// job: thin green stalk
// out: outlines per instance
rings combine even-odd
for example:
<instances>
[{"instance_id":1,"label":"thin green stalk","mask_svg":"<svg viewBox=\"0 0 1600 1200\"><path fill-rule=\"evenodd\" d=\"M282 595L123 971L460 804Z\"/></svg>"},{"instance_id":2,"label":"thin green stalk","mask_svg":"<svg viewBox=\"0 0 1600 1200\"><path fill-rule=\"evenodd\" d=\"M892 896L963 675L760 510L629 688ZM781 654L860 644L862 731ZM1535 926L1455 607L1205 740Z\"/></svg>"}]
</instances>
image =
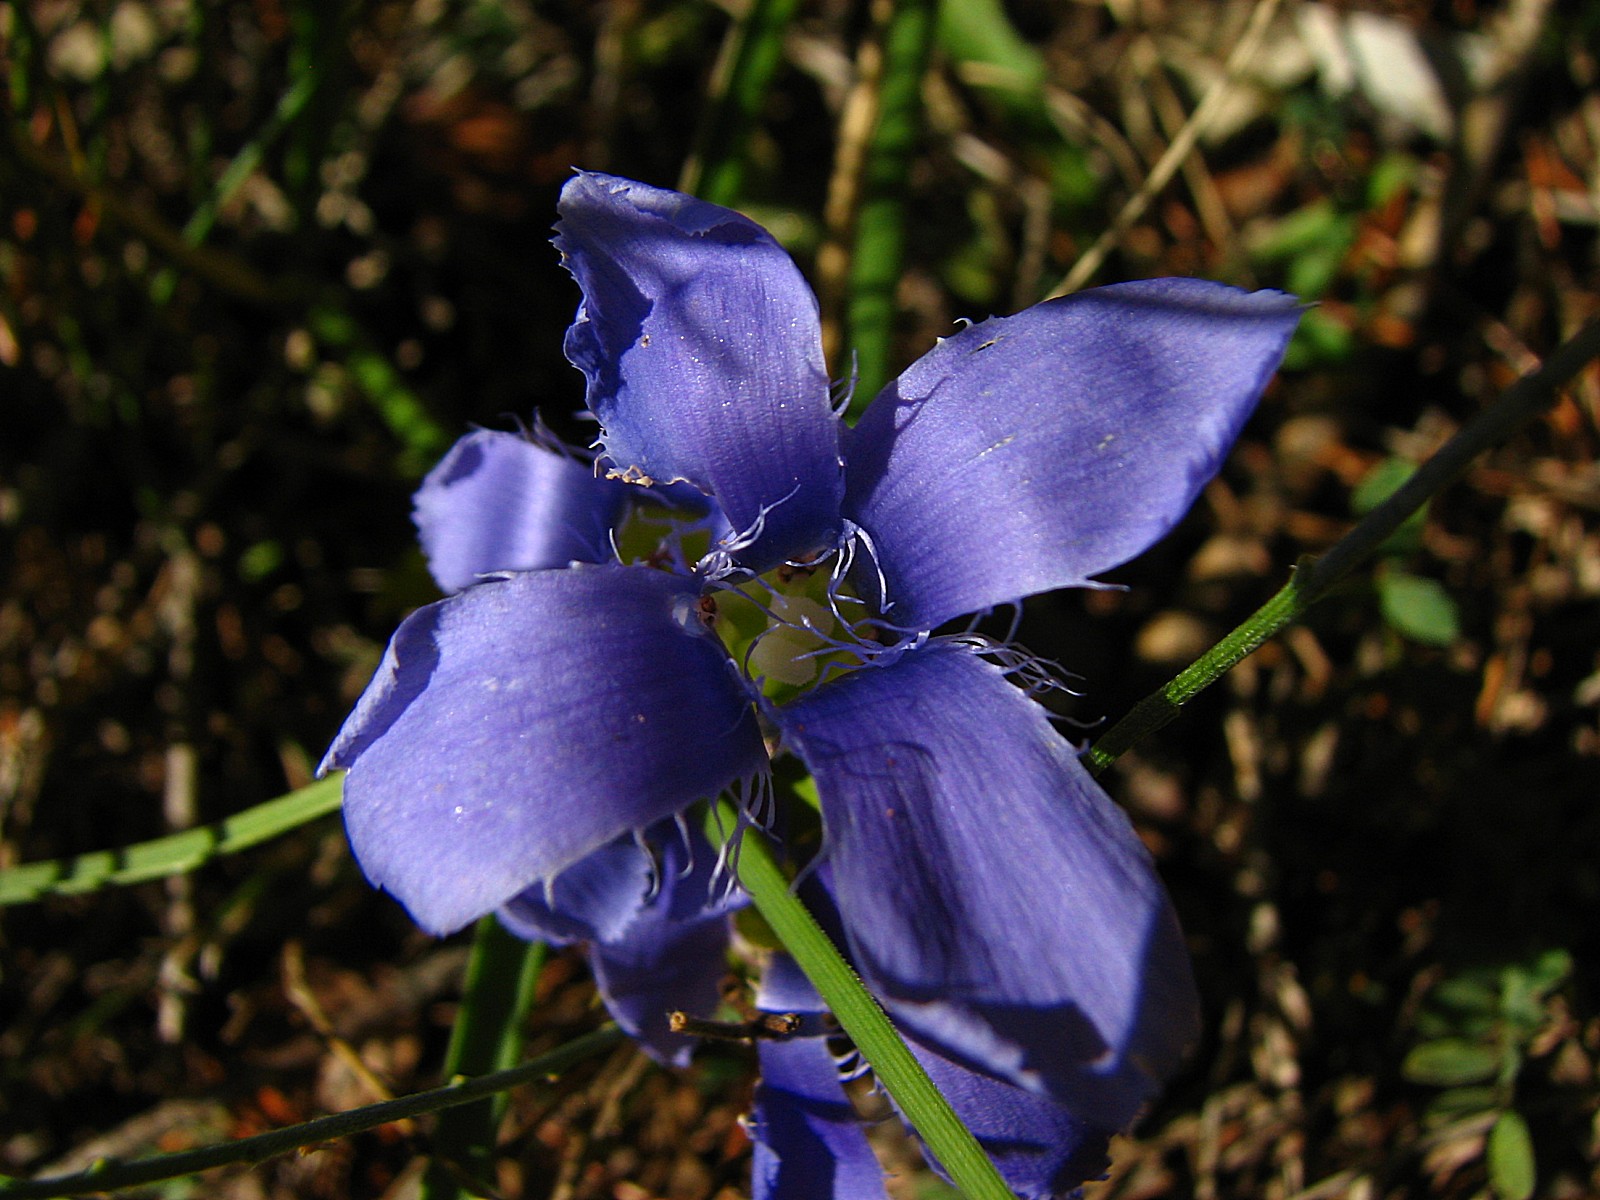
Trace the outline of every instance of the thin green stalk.
<instances>
[{"instance_id":1,"label":"thin green stalk","mask_svg":"<svg viewBox=\"0 0 1600 1200\"><path fill-rule=\"evenodd\" d=\"M419 478L429 469L453 439L429 412L421 397L406 382L399 368L373 343L356 320L342 305L339 297L331 292L324 302L313 304L306 312L306 325L323 345L337 354L349 377L372 403L378 414L403 447L395 465L405 477Z\"/></svg>"},{"instance_id":2,"label":"thin green stalk","mask_svg":"<svg viewBox=\"0 0 1600 1200\"><path fill-rule=\"evenodd\" d=\"M260 165L267 150L304 110L320 82L315 75L302 75L281 97L272 115L250 141L238 151L218 179L210 195L198 204L181 231L182 240L190 247L198 247L206 240L220 211L244 182ZM178 278L176 268L166 266L151 281L151 296L159 305L171 299Z\"/></svg>"},{"instance_id":3,"label":"thin green stalk","mask_svg":"<svg viewBox=\"0 0 1600 1200\"><path fill-rule=\"evenodd\" d=\"M308 74L297 79L281 97L273 113L248 143L240 149L221 174L211 194L197 206L183 227L182 236L191 245L200 245L209 234L220 210L261 163L268 148L299 115L310 101L319 83L317 76Z\"/></svg>"},{"instance_id":4,"label":"thin green stalk","mask_svg":"<svg viewBox=\"0 0 1600 1200\"><path fill-rule=\"evenodd\" d=\"M1160 690L1143 699L1089 749L1083 760L1093 773L1099 774L1137 741L1173 720L1185 704L1298 617L1377 551L1408 518L1463 473L1475 456L1504 441L1553 402L1560 388L1600 353L1600 320L1583 327L1534 372L1520 379L1493 405L1471 421L1412 474L1408 480L1319 558L1298 563L1288 583L1258 610Z\"/></svg>"},{"instance_id":5,"label":"thin green stalk","mask_svg":"<svg viewBox=\"0 0 1600 1200\"><path fill-rule=\"evenodd\" d=\"M35 144L25 128L0 124L0 153L10 151L14 160L59 188L93 202L101 214L136 235L176 265L226 295L248 303L270 306L296 302L301 288L265 277L240 257L208 247L190 245L154 211L114 189L95 182L69 162Z\"/></svg>"},{"instance_id":6,"label":"thin green stalk","mask_svg":"<svg viewBox=\"0 0 1600 1200\"><path fill-rule=\"evenodd\" d=\"M903 1042L882 1009L789 886L763 833L747 826L742 832L737 858L738 876L759 912L799 964L893 1099L968 1200L1015 1200L998 1171ZM704 828L713 844L721 844L736 825L736 810L724 799L708 814Z\"/></svg>"},{"instance_id":7,"label":"thin green stalk","mask_svg":"<svg viewBox=\"0 0 1600 1200\"><path fill-rule=\"evenodd\" d=\"M36 28L25 6L17 5L11 9L10 49L7 58L10 65L6 71L12 114L27 114L34 105L34 91L33 81L39 65L41 41Z\"/></svg>"},{"instance_id":8,"label":"thin green stalk","mask_svg":"<svg viewBox=\"0 0 1600 1200\"><path fill-rule=\"evenodd\" d=\"M936 4L931 0L898 0L884 32L884 58L877 119L866 155L862 183L863 199L857 215L849 283L847 323L857 371L855 398L860 407L870 401L890 378L897 291L904 263L906 182L921 133L921 89L936 29Z\"/></svg>"},{"instance_id":9,"label":"thin green stalk","mask_svg":"<svg viewBox=\"0 0 1600 1200\"><path fill-rule=\"evenodd\" d=\"M1046 96L1049 74L1042 53L1018 33L1000 0L945 0L939 5L938 34L944 53L962 69L967 82L997 95L1013 119L1023 121L1040 130L1048 127Z\"/></svg>"},{"instance_id":10,"label":"thin green stalk","mask_svg":"<svg viewBox=\"0 0 1600 1200\"><path fill-rule=\"evenodd\" d=\"M679 190L725 206L735 206L743 190L745 156L743 152L781 58L784 37L798 7L798 0L756 0L728 32L714 72L709 103L705 105L692 150L680 175Z\"/></svg>"},{"instance_id":11,"label":"thin green stalk","mask_svg":"<svg viewBox=\"0 0 1600 1200\"><path fill-rule=\"evenodd\" d=\"M339 809L342 792L342 772L213 824L114 850L90 853L68 858L21 865L0 870L0 906L29 902L49 896L81 894L105 887L137 883L190 872L215 858L255 846Z\"/></svg>"},{"instance_id":12,"label":"thin green stalk","mask_svg":"<svg viewBox=\"0 0 1600 1200\"><path fill-rule=\"evenodd\" d=\"M346 1137L390 1123L446 1110L525 1085L548 1081L583 1060L606 1051L625 1038L617 1027L609 1024L515 1068L471 1079L455 1079L443 1087L321 1118L279 1130L197 1149L130 1161L102 1160L82 1173L31 1180L0 1180L0 1200L38 1200L114 1191L177 1178L235 1163L256 1163L309 1146Z\"/></svg>"},{"instance_id":13,"label":"thin green stalk","mask_svg":"<svg viewBox=\"0 0 1600 1200\"><path fill-rule=\"evenodd\" d=\"M522 1055L524 1020L532 1003L546 947L514 937L491 915L479 921L467 970L464 997L453 1027L444 1067L446 1077L478 1075L511 1067ZM491 1181L495 1138L507 1104L503 1093L470 1104L460 1106L440 1115L433 1142L433 1159L422 1185L423 1200L454 1200L475 1193L471 1181Z\"/></svg>"},{"instance_id":14,"label":"thin green stalk","mask_svg":"<svg viewBox=\"0 0 1600 1200\"><path fill-rule=\"evenodd\" d=\"M313 81L304 118L290 124L282 161L282 181L293 200L302 222L307 221L322 190L320 168L329 158L334 147L333 133L337 122L347 118L351 106L348 85L352 65L349 47L349 25L360 7L349 0L292 0L286 7L291 38L287 66L290 79Z\"/></svg>"}]
</instances>

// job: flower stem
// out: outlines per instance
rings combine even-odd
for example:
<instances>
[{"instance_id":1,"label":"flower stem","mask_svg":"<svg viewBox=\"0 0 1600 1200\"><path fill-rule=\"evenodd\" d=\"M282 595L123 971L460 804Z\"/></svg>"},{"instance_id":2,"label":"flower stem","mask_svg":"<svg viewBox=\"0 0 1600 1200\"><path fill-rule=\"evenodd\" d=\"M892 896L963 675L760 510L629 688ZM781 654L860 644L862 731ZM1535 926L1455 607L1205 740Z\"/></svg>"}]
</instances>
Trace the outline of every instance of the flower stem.
<instances>
[{"instance_id":1,"label":"flower stem","mask_svg":"<svg viewBox=\"0 0 1600 1200\"><path fill-rule=\"evenodd\" d=\"M1553 402L1560 388L1600 353L1600 320L1584 326L1534 372L1521 378L1492 406L1470 422L1320 558L1307 558L1297 564L1288 582L1258 610L1160 690L1146 697L1094 744L1083 759L1091 772L1098 775L1136 742L1172 721L1188 702L1262 644L1298 618L1367 559L1418 509L1455 480L1478 454L1502 442Z\"/></svg>"},{"instance_id":2,"label":"flower stem","mask_svg":"<svg viewBox=\"0 0 1600 1200\"><path fill-rule=\"evenodd\" d=\"M342 772L218 822L165 837L112 850L0 869L0 906L35 901L47 896L81 894L109 886L130 884L187 873L220 856L253 847L337 810L342 802Z\"/></svg>"},{"instance_id":3,"label":"flower stem","mask_svg":"<svg viewBox=\"0 0 1600 1200\"><path fill-rule=\"evenodd\" d=\"M761 831L747 827L742 831L737 856L738 877L763 917L807 975L890 1095L968 1200L1015 1200L991 1161L910 1052L880 1006L792 890L772 854L770 845ZM733 805L722 799L708 814L704 828L713 844L722 844L738 821Z\"/></svg>"},{"instance_id":4,"label":"flower stem","mask_svg":"<svg viewBox=\"0 0 1600 1200\"><path fill-rule=\"evenodd\" d=\"M180 1177L235 1163L255 1163L305 1147L349 1136L387 1124L467 1104L519 1086L545 1081L587 1058L609 1049L625 1038L617 1027L609 1024L522 1065L472 1079L456 1079L443 1087L321 1118L279 1130L187 1151L153 1156L128 1162L102 1160L84 1172L34 1180L0 1180L0 1200L36 1200L113 1191Z\"/></svg>"}]
</instances>

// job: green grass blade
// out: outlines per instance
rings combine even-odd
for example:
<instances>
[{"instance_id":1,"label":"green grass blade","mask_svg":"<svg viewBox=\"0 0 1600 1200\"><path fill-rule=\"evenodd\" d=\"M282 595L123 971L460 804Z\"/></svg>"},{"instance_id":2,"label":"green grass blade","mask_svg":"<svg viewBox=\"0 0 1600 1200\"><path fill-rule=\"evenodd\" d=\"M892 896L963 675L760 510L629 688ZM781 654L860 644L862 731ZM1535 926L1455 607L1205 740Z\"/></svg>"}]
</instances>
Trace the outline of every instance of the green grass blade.
<instances>
[{"instance_id":1,"label":"green grass blade","mask_svg":"<svg viewBox=\"0 0 1600 1200\"><path fill-rule=\"evenodd\" d=\"M16 114L26 114L33 106L35 99L34 79L42 59L42 41L26 7L16 4L11 11L10 46L7 56L6 76L12 111Z\"/></svg>"},{"instance_id":2,"label":"green grass blade","mask_svg":"<svg viewBox=\"0 0 1600 1200\"><path fill-rule=\"evenodd\" d=\"M197 206L183 227L182 236L191 245L200 245L209 234L220 210L262 162L268 149L305 108L315 91L318 81L314 76L307 75L297 79L281 97L272 115L262 126L254 138L239 150L222 173L210 195Z\"/></svg>"},{"instance_id":3,"label":"green grass blade","mask_svg":"<svg viewBox=\"0 0 1600 1200\"><path fill-rule=\"evenodd\" d=\"M24 903L55 895L73 895L190 872L215 858L252 847L338 810L342 794L342 774L338 774L210 825L114 850L90 853L69 858L16 866L0 871L0 906Z\"/></svg>"},{"instance_id":4,"label":"green grass blade","mask_svg":"<svg viewBox=\"0 0 1600 1200\"><path fill-rule=\"evenodd\" d=\"M896 1032L885 1013L797 897L772 855L769 843L758 830L747 828L742 833L737 862L739 878L764 919L795 958L891 1096L968 1200L1015 1200L997 1170ZM705 829L713 844L721 844L736 822L735 809L722 800L707 817Z\"/></svg>"},{"instance_id":5,"label":"green grass blade","mask_svg":"<svg viewBox=\"0 0 1600 1200\"><path fill-rule=\"evenodd\" d=\"M209 196L199 203L182 229L181 238L190 247L199 247L210 234L219 213L238 189L260 166L268 150L306 109L319 84L318 76L303 73L282 95L273 113L252 139L238 151L218 179ZM170 300L177 283L177 271L169 266L158 272L151 281L151 296L156 303L163 304Z\"/></svg>"},{"instance_id":6,"label":"green grass blade","mask_svg":"<svg viewBox=\"0 0 1600 1200\"><path fill-rule=\"evenodd\" d=\"M544 945L525 942L507 932L494 916L479 921L467 970L465 993L453 1028L444 1066L445 1077L475 1076L512 1067L522 1055L524 1019L531 1006L544 956ZM473 1193L469 1181L492 1182L494 1140L507 1103L503 1093L451 1109L440 1116L433 1141L433 1159L422 1186L423 1200L453 1200Z\"/></svg>"},{"instance_id":7,"label":"green grass blade","mask_svg":"<svg viewBox=\"0 0 1600 1200\"><path fill-rule=\"evenodd\" d=\"M421 477L453 440L428 411L421 398L407 384L398 368L373 345L353 316L331 302L314 305L307 313L307 325L319 341L340 356L350 379L368 399L403 448L396 467L407 477Z\"/></svg>"},{"instance_id":8,"label":"green grass blade","mask_svg":"<svg viewBox=\"0 0 1600 1200\"><path fill-rule=\"evenodd\" d=\"M308 1146L345 1137L391 1123L449 1109L520 1086L545 1082L563 1071L618 1044L626 1036L614 1025L607 1025L519 1066L486 1076L452 1082L440 1088L320 1118L286 1128L210 1146L126 1162L104 1160L77 1174L30 1180L0 1179L0 1200L41 1200L104 1193L176 1178L235 1163L255 1163Z\"/></svg>"},{"instance_id":9,"label":"green grass blade","mask_svg":"<svg viewBox=\"0 0 1600 1200\"><path fill-rule=\"evenodd\" d=\"M906 183L921 131L921 88L934 38L936 7L933 0L899 0L885 30L884 61L878 116L867 152L850 273L847 323L858 375L852 408L859 412L890 378L896 298L904 261Z\"/></svg>"},{"instance_id":10,"label":"green grass blade","mask_svg":"<svg viewBox=\"0 0 1600 1200\"><path fill-rule=\"evenodd\" d=\"M692 151L680 178L680 190L728 207L734 205L742 192L744 167L744 147L760 113L767 90L781 60L784 35L798 7L798 0L757 0L729 32L718 65L710 102L705 107Z\"/></svg>"}]
</instances>

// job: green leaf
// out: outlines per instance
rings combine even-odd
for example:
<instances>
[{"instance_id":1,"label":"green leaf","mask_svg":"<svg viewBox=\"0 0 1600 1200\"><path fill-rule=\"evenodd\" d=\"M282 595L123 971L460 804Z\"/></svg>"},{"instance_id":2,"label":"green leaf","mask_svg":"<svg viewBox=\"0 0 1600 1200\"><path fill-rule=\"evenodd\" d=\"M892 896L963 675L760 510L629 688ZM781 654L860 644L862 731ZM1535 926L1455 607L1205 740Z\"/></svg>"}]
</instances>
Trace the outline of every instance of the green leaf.
<instances>
[{"instance_id":1,"label":"green leaf","mask_svg":"<svg viewBox=\"0 0 1600 1200\"><path fill-rule=\"evenodd\" d=\"M1513 1109L1501 1113L1490 1133L1487 1145L1487 1162L1491 1187L1498 1200L1527 1200L1533 1193L1536 1182L1536 1164L1530 1135L1524 1119Z\"/></svg>"},{"instance_id":2,"label":"green leaf","mask_svg":"<svg viewBox=\"0 0 1600 1200\"><path fill-rule=\"evenodd\" d=\"M1290 371L1306 370L1320 365L1345 363L1350 358L1355 346L1355 338L1349 327L1325 310L1313 308L1305 312L1293 336L1283 364L1284 369Z\"/></svg>"},{"instance_id":3,"label":"green leaf","mask_svg":"<svg viewBox=\"0 0 1600 1200\"><path fill-rule=\"evenodd\" d=\"M1501 977L1501 1011L1505 1018L1522 1028L1529 1035L1546 1020L1546 1001L1549 995L1561 987L1570 972L1571 961L1565 950L1554 950L1543 955L1531 965L1517 965L1505 968Z\"/></svg>"},{"instance_id":4,"label":"green leaf","mask_svg":"<svg viewBox=\"0 0 1600 1200\"><path fill-rule=\"evenodd\" d=\"M1281 219L1251 246L1252 257L1261 262L1286 262L1285 281L1287 288L1304 299L1313 300L1325 295L1339 274L1347 255L1355 240L1358 228L1358 215L1340 211L1331 200L1323 199L1307 205Z\"/></svg>"},{"instance_id":5,"label":"green leaf","mask_svg":"<svg viewBox=\"0 0 1600 1200\"><path fill-rule=\"evenodd\" d=\"M1376 580L1382 614L1389 626L1408 638L1428 645L1445 646L1453 644L1461 636L1456 602L1438 581L1398 571L1385 571Z\"/></svg>"},{"instance_id":6,"label":"green leaf","mask_svg":"<svg viewBox=\"0 0 1600 1200\"><path fill-rule=\"evenodd\" d=\"M1572 972L1573 962L1570 952L1563 948L1558 947L1541 953L1532 966L1529 973L1534 986L1542 993L1547 993L1555 990L1564 984Z\"/></svg>"},{"instance_id":7,"label":"green leaf","mask_svg":"<svg viewBox=\"0 0 1600 1200\"><path fill-rule=\"evenodd\" d=\"M1466 1118L1495 1110L1499 1094L1493 1086L1475 1086L1452 1087L1438 1094L1429 1104L1424 1115L1424 1125L1429 1128L1456 1123Z\"/></svg>"},{"instance_id":8,"label":"green leaf","mask_svg":"<svg viewBox=\"0 0 1600 1200\"><path fill-rule=\"evenodd\" d=\"M1350 502L1352 510L1357 516L1365 516L1385 500L1415 473L1416 465L1406 460L1391 457L1378 464L1368 472L1353 490ZM1379 554L1396 555L1410 553L1419 548L1429 506L1425 505L1407 519L1378 549Z\"/></svg>"},{"instance_id":9,"label":"green leaf","mask_svg":"<svg viewBox=\"0 0 1600 1200\"><path fill-rule=\"evenodd\" d=\"M1429 996L1429 1004L1451 1009L1462 1013L1492 1015L1497 1012L1499 1003L1498 989L1479 974L1470 974L1447 979L1438 985Z\"/></svg>"},{"instance_id":10,"label":"green leaf","mask_svg":"<svg viewBox=\"0 0 1600 1200\"><path fill-rule=\"evenodd\" d=\"M1478 1042L1457 1038L1442 1038L1417 1045L1407 1054L1401 1066L1401 1075L1410 1082L1445 1087L1486 1081L1494 1077L1500 1067L1500 1055L1494 1048Z\"/></svg>"},{"instance_id":11,"label":"green leaf","mask_svg":"<svg viewBox=\"0 0 1600 1200\"><path fill-rule=\"evenodd\" d=\"M1429 1040L1448 1037L1475 1039L1487 1038L1491 1034L1500 1018L1498 1009L1488 1013L1464 1012L1430 1007L1425 1007L1417 1013L1415 1021L1415 1035L1418 1040Z\"/></svg>"},{"instance_id":12,"label":"green leaf","mask_svg":"<svg viewBox=\"0 0 1600 1200\"><path fill-rule=\"evenodd\" d=\"M524 1020L532 1003L544 955L544 945L524 942L506 931L493 915L479 920L467 971L465 993L453 1027L444 1065L444 1077L473 1076L508 1069L521 1058ZM507 1104L504 1093L440 1113L433 1140L432 1159L421 1189L424 1200L456 1200L468 1194L463 1179L492 1179L496 1135Z\"/></svg>"},{"instance_id":13,"label":"green leaf","mask_svg":"<svg viewBox=\"0 0 1600 1200\"><path fill-rule=\"evenodd\" d=\"M1415 465L1407 460L1389 456L1367 472L1353 490L1350 503L1353 511L1362 516L1374 509L1415 473Z\"/></svg>"},{"instance_id":14,"label":"green leaf","mask_svg":"<svg viewBox=\"0 0 1600 1200\"><path fill-rule=\"evenodd\" d=\"M1250 253L1257 261L1270 262L1290 259L1333 243L1347 246L1353 233L1353 222L1349 215L1340 212L1331 199L1322 198L1286 214L1251 240Z\"/></svg>"},{"instance_id":15,"label":"green leaf","mask_svg":"<svg viewBox=\"0 0 1600 1200\"><path fill-rule=\"evenodd\" d=\"M965 70L968 83L1000 91L1019 104L1043 111L1042 95L1049 75L1042 54L1018 34L999 0L943 0L939 7L938 24L940 39L946 52Z\"/></svg>"}]
</instances>

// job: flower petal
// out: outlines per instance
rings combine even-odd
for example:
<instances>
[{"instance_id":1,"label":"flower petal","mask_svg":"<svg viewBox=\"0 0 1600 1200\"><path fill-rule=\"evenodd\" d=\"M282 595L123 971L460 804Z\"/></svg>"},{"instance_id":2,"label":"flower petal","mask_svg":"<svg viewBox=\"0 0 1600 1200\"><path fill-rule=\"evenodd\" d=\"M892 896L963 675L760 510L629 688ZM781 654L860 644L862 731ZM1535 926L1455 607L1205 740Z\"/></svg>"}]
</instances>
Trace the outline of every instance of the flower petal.
<instances>
[{"instance_id":1,"label":"flower petal","mask_svg":"<svg viewBox=\"0 0 1600 1200\"><path fill-rule=\"evenodd\" d=\"M630 837L620 838L563 871L550 886L528 889L499 910L500 921L516 935L532 940L590 940L590 960L600 995L617 1023L661 1063L686 1066L696 1043L668 1028L668 1014L675 1010L708 1016L718 1007L730 933L726 914L748 902L742 891L715 886L716 853L700 832L666 821L651 828L643 845Z\"/></svg>"},{"instance_id":2,"label":"flower petal","mask_svg":"<svg viewBox=\"0 0 1600 1200\"><path fill-rule=\"evenodd\" d=\"M564 945L582 941L620 941L650 903L656 877L654 860L631 836L623 836L594 851L554 877L520 893L499 910L499 919L511 932L524 939Z\"/></svg>"},{"instance_id":3,"label":"flower petal","mask_svg":"<svg viewBox=\"0 0 1600 1200\"><path fill-rule=\"evenodd\" d=\"M876 397L850 438L845 514L870 533L897 624L921 628L1041 591L1081 584L1140 553L1174 526L1219 467L1281 357L1300 312L1295 298L1273 291L1250 293L1201 280L1164 279L1104 287L1035 306L1012 317L991 319L945 339Z\"/></svg>"},{"instance_id":4,"label":"flower petal","mask_svg":"<svg viewBox=\"0 0 1600 1200\"><path fill-rule=\"evenodd\" d=\"M882 1171L859 1119L839 1081L837 1068L824 1039L807 1037L759 1043L758 1052L761 1074L748 1127L754 1146L751 1187L753 1200L882 1200L886 1195Z\"/></svg>"},{"instance_id":5,"label":"flower petal","mask_svg":"<svg viewBox=\"0 0 1600 1200\"><path fill-rule=\"evenodd\" d=\"M919 1036L966 1063L1057 1099L1085 1120L1107 1128L1122 1128L1179 1062L1198 1029L1197 1001L1185 947L1169 902L1129 821L1092 780L1038 705L1009 683L1001 670L956 642L936 641L884 667L858 670L774 713L787 740L816 774L837 898L854 961L895 1018Z\"/></svg>"},{"instance_id":6,"label":"flower petal","mask_svg":"<svg viewBox=\"0 0 1600 1200\"><path fill-rule=\"evenodd\" d=\"M622 517L626 488L613 481L596 478L591 466L515 434L481 430L461 438L427 476L415 497L414 517L432 575L446 593L460 591L489 573L559 567L573 561L602 562L612 557L609 534Z\"/></svg>"},{"instance_id":7,"label":"flower petal","mask_svg":"<svg viewBox=\"0 0 1600 1200\"><path fill-rule=\"evenodd\" d=\"M761 1074L748 1127L753 1143L752 1200L884 1200L883 1174L861 1122L840 1083L838 1067L822 1036L798 1036L757 1043ZM811 1026L824 1010L822 1002L790 956L778 952L764 970L757 1004L765 1012L800 1014Z\"/></svg>"},{"instance_id":8,"label":"flower petal","mask_svg":"<svg viewBox=\"0 0 1600 1200\"><path fill-rule=\"evenodd\" d=\"M397 631L377 672L325 759L322 768L347 768L344 811L353 849L368 877L401 900L425 929L445 934L494 909L537 881L551 877L629 829L642 828L762 768L765 757L754 715L720 645L699 624L695 581L641 568L577 564L569 569L520 574L480 585L412 614Z\"/></svg>"},{"instance_id":9,"label":"flower petal","mask_svg":"<svg viewBox=\"0 0 1600 1200\"><path fill-rule=\"evenodd\" d=\"M620 477L661 481L684 478L716 498L735 531L752 535L736 560L759 571L837 544L842 487L838 423L831 410L815 299L794 264L765 230L738 213L671 191L595 173L579 173L562 191L556 244L583 291L584 301L566 339L566 355L588 378L588 405L602 423L601 461Z\"/></svg>"},{"instance_id":10,"label":"flower petal","mask_svg":"<svg viewBox=\"0 0 1600 1200\"><path fill-rule=\"evenodd\" d=\"M971 1070L913 1036L905 1042L960 1119L974 1133L1012 1190L1025 1200L1062 1200L1075 1194L1080 1184L1105 1172L1111 1130L1080 1118L1056 1101ZM810 1020L812 1012L823 1008L820 998L789 955L775 955L763 974L758 1006L767 1011L797 1011ZM843 937L831 864L824 860L800 888L805 905L832 939ZM939 1175L950 1178L924 1144L925 1158Z\"/></svg>"},{"instance_id":11,"label":"flower petal","mask_svg":"<svg viewBox=\"0 0 1600 1200\"><path fill-rule=\"evenodd\" d=\"M1076 1195L1080 1184L1103 1175L1109 1165L1108 1150L1112 1130L1096 1127L1056 1101L968 1069L913 1038L906 1043L943 1096L981 1144L1012 1191L1025 1200L1063 1200ZM934 1170L949 1181L949 1176L931 1154L924 1154Z\"/></svg>"},{"instance_id":12,"label":"flower petal","mask_svg":"<svg viewBox=\"0 0 1600 1200\"><path fill-rule=\"evenodd\" d=\"M720 998L719 985L727 970L727 952L731 932L725 916L684 923L653 925L650 937L640 931L620 945L591 944L591 963L598 989L613 1019L655 1059L665 1065L687 1066L696 1046L692 1038L669 1030L668 1014L679 1009L694 1015L714 1012Z\"/></svg>"},{"instance_id":13,"label":"flower petal","mask_svg":"<svg viewBox=\"0 0 1600 1200\"><path fill-rule=\"evenodd\" d=\"M793 1013L804 1018L826 1013L827 1007L813 985L793 957L786 952L779 951L772 953L763 968L756 997L756 1007L768 1013ZM802 897L825 930L831 930L832 911L825 909L823 914L818 914L815 907L819 890L824 905L833 905L831 892L808 880L802 886ZM825 863L821 870L826 871Z\"/></svg>"}]
</instances>

